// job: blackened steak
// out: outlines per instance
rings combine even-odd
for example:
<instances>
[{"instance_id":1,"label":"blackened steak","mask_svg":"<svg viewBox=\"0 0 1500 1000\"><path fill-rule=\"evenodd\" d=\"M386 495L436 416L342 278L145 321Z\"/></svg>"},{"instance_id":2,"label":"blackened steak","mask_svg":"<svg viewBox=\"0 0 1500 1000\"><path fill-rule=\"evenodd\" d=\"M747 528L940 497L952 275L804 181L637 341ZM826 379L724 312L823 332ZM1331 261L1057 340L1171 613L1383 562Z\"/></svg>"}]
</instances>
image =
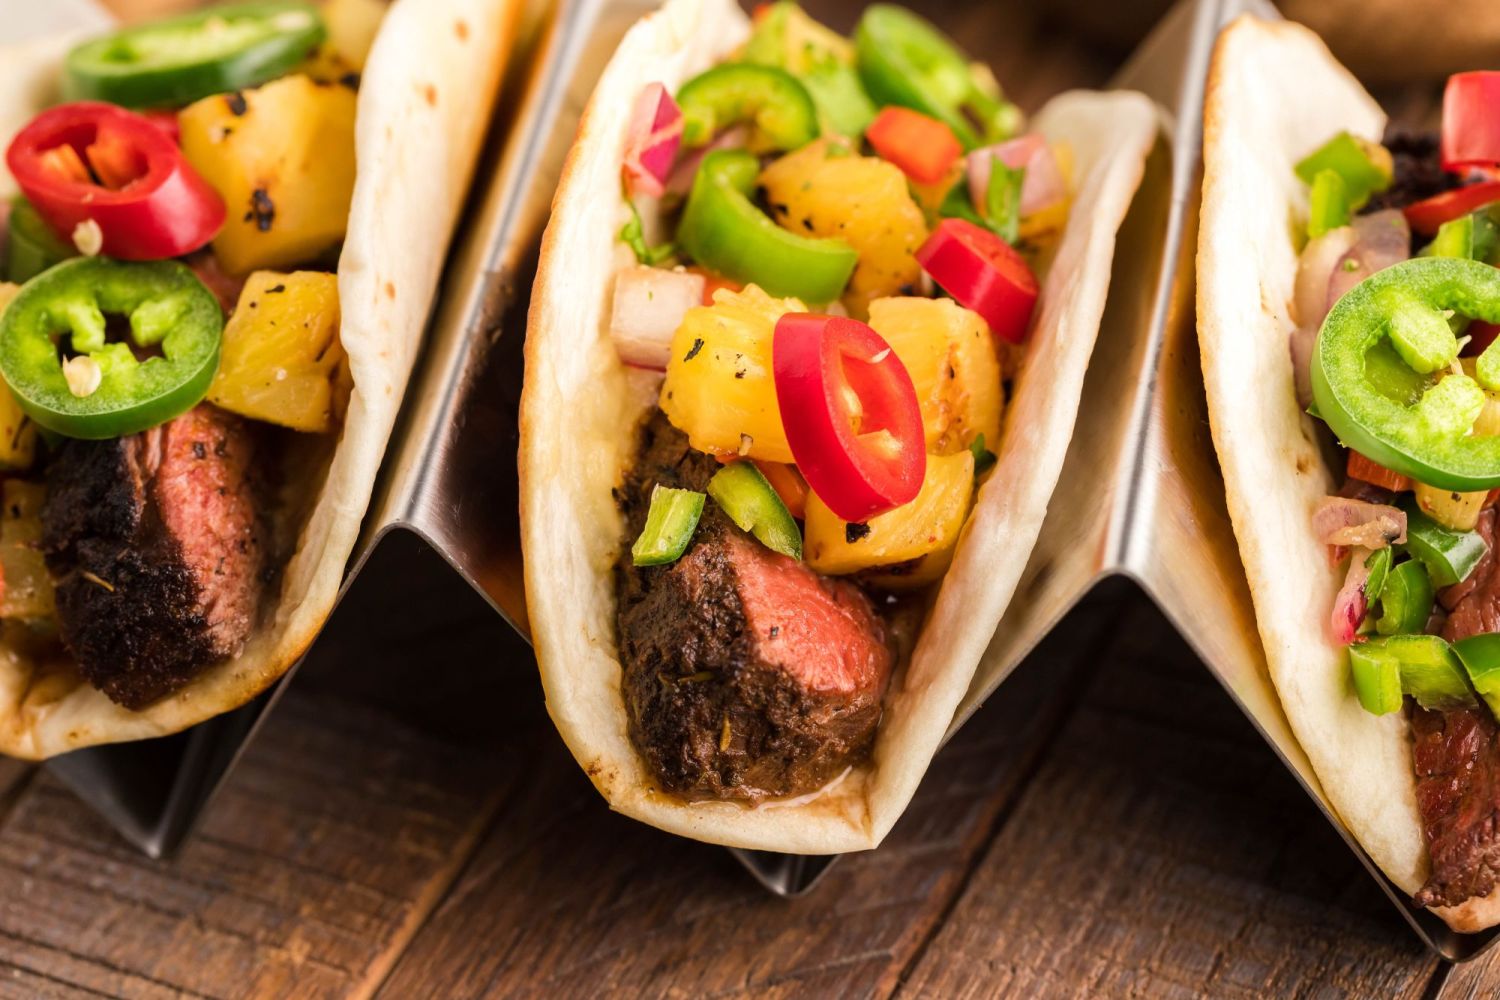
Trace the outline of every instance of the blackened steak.
<instances>
[{"instance_id":1,"label":"blackened steak","mask_svg":"<svg viewBox=\"0 0 1500 1000\"><path fill-rule=\"evenodd\" d=\"M254 624L262 585L263 543L251 470L253 443L247 426L238 418L205 404L148 432L108 441L68 441L47 468L47 498L42 512L44 553L57 585L57 609L62 638L86 679L115 701L131 709L140 709L176 690L207 664L238 653Z\"/></svg>"},{"instance_id":2,"label":"blackened steak","mask_svg":"<svg viewBox=\"0 0 1500 1000\"><path fill-rule=\"evenodd\" d=\"M619 645L630 737L664 790L687 798L755 800L813 792L869 753L881 715L881 703L895 659L883 623L864 593L851 583L821 577L799 562L772 552L739 529L709 500L693 543L677 563L660 567L635 567L626 548L617 563ZM641 531L654 484L702 490L719 464L712 458L689 448L686 439L658 411L646 425L639 460L620 494L631 540Z\"/></svg>"},{"instance_id":3,"label":"blackened steak","mask_svg":"<svg viewBox=\"0 0 1500 1000\"><path fill-rule=\"evenodd\" d=\"M1399 209L1460 186L1463 181L1458 175L1444 171L1440 163L1438 133L1431 130L1415 130L1394 124L1387 130L1383 143L1392 155L1393 163L1392 183L1385 191L1375 193L1360 211L1364 214L1390 208Z\"/></svg>"}]
</instances>

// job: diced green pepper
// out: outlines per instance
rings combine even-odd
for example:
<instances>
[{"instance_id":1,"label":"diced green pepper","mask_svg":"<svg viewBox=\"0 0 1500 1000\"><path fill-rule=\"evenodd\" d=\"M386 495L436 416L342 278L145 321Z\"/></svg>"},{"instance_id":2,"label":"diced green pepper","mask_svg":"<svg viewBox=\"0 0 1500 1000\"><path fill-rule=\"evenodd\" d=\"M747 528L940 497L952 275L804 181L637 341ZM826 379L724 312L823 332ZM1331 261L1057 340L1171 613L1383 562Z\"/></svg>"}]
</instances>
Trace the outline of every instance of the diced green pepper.
<instances>
[{"instance_id":1,"label":"diced green pepper","mask_svg":"<svg viewBox=\"0 0 1500 1000\"><path fill-rule=\"evenodd\" d=\"M1393 567L1384 579L1380 595L1381 614L1376 623L1376 632L1384 636L1419 633L1423 631L1431 614L1434 600L1434 590L1426 568L1420 560L1410 559ZM1367 586L1366 594L1367 600L1372 600Z\"/></svg>"},{"instance_id":2,"label":"diced green pepper","mask_svg":"<svg viewBox=\"0 0 1500 1000\"><path fill-rule=\"evenodd\" d=\"M1331 169L1322 169L1313 178L1309 198L1308 237L1314 239L1329 231L1349 224L1351 213L1350 201L1346 183L1339 173Z\"/></svg>"},{"instance_id":3,"label":"diced green pepper","mask_svg":"<svg viewBox=\"0 0 1500 1000\"><path fill-rule=\"evenodd\" d=\"M1297 175L1305 183L1312 185L1323 170L1330 170L1337 174L1344 183L1348 206L1356 210L1367 202L1370 195L1388 188L1393 178L1393 162L1390 153L1382 145L1357 138L1347 132L1341 132L1298 163L1294 168Z\"/></svg>"},{"instance_id":4,"label":"diced green pepper","mask_svg":"<svg viewBox=\"0 0 1500 1000\"><path fill-rule=\"evenodd\" d=\"M727 63L711 68L683 84L676 97L683 115L683 144L689 148L707 145L719 131L740 123L752 123L755 127L755 145L780 150L793 150L806 144L819 136L816 106L805 88L794 76L776 67L743 63Z\"/></svg>"},{"instance_id":5,"label":"diced green pepper","mask_svg":"<svg viewBox=\"0 0 1500 1000\"><path fill-rule=\"evenodd\" d=\"M1468 375L1452 374L1430 384L1415 404L1408 404L1380 390L1367 373L1368 358L1377 346L1404 338L1407 344L1396 343L1397 351L1418 348L1413 358L1427 359L1426 336L1449 311L1489 322L1500 322L1500 269L1469 260L1429 257L1409 260L1374 273L1341 297L1325 319L1316 342L1311 369L1314 400L1320 415L1343 443L1381 465L1438 489L1470 493L1500 487L1500 438L1470 434L1473 422L1484 405L1484 390ZM1500 348L1492 344L1481 357L1482 364L1491 350L1500 359ZM1399 330L1392 337L1394 317Z\"/></svg>"},{"instance_id":6,"label":"diced green pepper","mask_svg":"<svg viewBox=\"0 0 1500 1000\"><path fill-rule=\"evenodd\" d=\"M1399 664L1402 691L1427 709L1444 710L1476 706L1477 701L1468 683L1466 671L1454 652L1441 637L1429 635L1399 635L1368 640L1362 645L1367 656L1388 655Z\"/></svg>"},{"instance_id":7,"label":"diced green pepper","mask_svg":"<svg viewBox=\"0 0 1500 1000\"><path fill-rule=\"evenodd\" d=\"M13 199L8 227L7 280L17 283L23 283L65 259L78 256L78 250L58 236L24 196L18 195Z\"/></svg>"},{"instance_id":8,"label":"diced green pepper","mask_svg":"<svg viewBox=\"0 0 1500 1000\"><path fill-rule=\"evenodd\" d=\"M1500 713L1500 634L1488 633L1470 637L1453 644L1453 649L1467 671L1471 684L1494 712Z\"/></svg>"},{"instance_id":9,"label":"diced green pepper","mask_svg":"<svg viewBox=\"0 0 1500 1000\"><path fill-rule=\"evenodd\" d=\"M1404 546L1406 551L1425 566L1432 586L1441 587L1451 586L1467 578L1487 552L1487 545L1481 535L1474 531L1457 531L1439 524L1420 509L1411 496L1403 497L1399 505L1407 516L1407 540Z\"/></svg>"},{"instance_id":10,"label":"diced green pepper","mask_svg":"<svg viewBox=\"0 0 1500 1000\"><path fill-rule=\"evenodd\" d=\"M1355 691L1362 707L1367 711L1377 715L1389 714L1400 709L1403 702L1400 667L1395 657L1371 642L1349 645L1348 652Z\"/></svg>"},{"instance_id":11,"label":"diced green pepper","mask_svg":"<svg viewBox=\"0 0 1500 1000\"><path fill-rule=\"evenodd\" d=\"M1371 606L1379 600L1393 561L1393 548L1388 545L1373 551L1364 564L1369 572L1364 588L1366 600Z\"/></svg>"},{"instance_id":12,"label":"diced green pepper","mask_svg":"<svg viewBox=\"0 0 1500 1000\"><path fill-rule=\"evenodd\" d=\"M775 490L752 462L737 461L719 470L708 482L708 493L738 527L748 532L772 550L795 559L802 558L802 537L796 522Z\"/></svg>"},{"instance_id":13,"label":"diced green pepper","mask_svg":"<svg viewBox=\"0 0 1500 1000\"><path fill-rule=\"evenodd\" d=\"M878 111L866 92L853 66L853 44L816 21L790 0L780 0L758 10L754 30L738 59L743 62L777 67L791 73L804 85L817 107L824 130L851 137L861 136Z\"/></svg>"},{"instance_id":14,"label":"diced green pepper","mask_svg":"<svg viewBox=\"0 0 1500 1000\"><path fill-rule=\"evenodd\" d=\"M777 225L749 199L760 169L757 157L742 150L718 150L708 154L699 167L677 231L677 244L697 261L732 280L756 284L773 296L794 296L810 304L828 303L840 297L859 257L843 240L804 238Z\"/></svg>"},{"instance_id":15,"label":"diced green pepper","mask_svg":"<svg viewBox=\"0 0 1500 1000\"><path fill-rule=\"evenodd\" d=\"M700 519L706 498L705 494L690 490L664 487L659 484L653 487L646 521L641 533L632 546L632 561L637 567L670 564L680 558L690 543Z\"/></svg>"},{"instance_id":16,"label":"diced green pepper","mask_svg":"<svg viewBox=\"0 0 1500 1000\"><path fill-rule=\"evenodd\" d=\"M1475 216L1471 214L1443 223L1440 227L1433 240L1419 251L1419 256L1430 256L1466 259L1474 259Z\"/></svg>"}]
</instances>

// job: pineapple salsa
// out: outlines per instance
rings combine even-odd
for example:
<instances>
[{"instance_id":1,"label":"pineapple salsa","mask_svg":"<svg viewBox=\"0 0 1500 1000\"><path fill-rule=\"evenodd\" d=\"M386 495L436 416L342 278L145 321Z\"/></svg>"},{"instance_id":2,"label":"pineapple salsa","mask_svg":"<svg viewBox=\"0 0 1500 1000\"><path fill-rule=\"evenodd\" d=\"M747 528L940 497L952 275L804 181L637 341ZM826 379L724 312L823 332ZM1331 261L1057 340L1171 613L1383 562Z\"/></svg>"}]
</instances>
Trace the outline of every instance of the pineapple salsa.
<instances>
[{"instance_id":1,"label":"pineapple salsa","mask_svg":"<svg viewBox=\"0 0 1500 1000\"><path fill-rule=\"evenodd\" d=\"M622 176L628 221L619 235L624 263L616 275L610 329L620 359L630 367L661 372L658 408L694 449L723 464L703 493L656 486L645 526L631 550L636 565L670 564L687 550L708 501L766 546L825 575L852 574L882 590L927 586L945 573L1000 438L1007 379L1027 335L1038 292L1034 269L1060 233L1069 206L1068 151L1022 131L1021 118L983 67L975 66L930 24L902 8L880 4L867 9L851 41L814 21L792 2L759 7L751 37L733 57L687 81L673 94L655 83L639 94L623 148Z\"/></svg>"}]
</instances>

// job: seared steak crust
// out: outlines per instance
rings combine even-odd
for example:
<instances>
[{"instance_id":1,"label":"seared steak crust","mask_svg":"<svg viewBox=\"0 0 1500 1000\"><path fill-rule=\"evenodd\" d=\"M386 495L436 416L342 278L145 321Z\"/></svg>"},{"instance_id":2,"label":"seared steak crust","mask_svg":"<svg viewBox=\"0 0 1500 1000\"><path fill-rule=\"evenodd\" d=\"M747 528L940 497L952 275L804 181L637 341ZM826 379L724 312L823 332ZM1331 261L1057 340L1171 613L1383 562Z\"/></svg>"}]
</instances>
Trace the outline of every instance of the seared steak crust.
<instances>
[{"instance_id":1,"label":"seared steak crust","mask_svg":"<svg viewBox=\"0 0 1500 1000\"><path fill-rule=\"evenodd\" d=\"M1462 182L1458 176L1442 169L1439 157L1439 134L1430 130L1415 130L1399 126L1390 126L1384 138L1384 144L1393 157L1393 182L1385 191L1374 194L1362 209L1363 214L1390 208L1399 209L1460 186ZM1417 237L1425 242L1426 237Z\"/></svg>"},{"instance_id":2,"label":"seared steak crust","mask_svg":"<svg viewBox=\"0 0 1500 1000\"><path fill-rule=\"evenodd\" d=\"M755 800L813 792L869 753L881 714L881 702L894 660L882 622L863 593L851 583L820 578L802 564L771 552L738 529L710 500L692 544L679 562L665 567L634 567L627 547L617 563L618 627L622 682L631 739L664 790L687 798ZM620 495L630 540L642 529L654 484L702 490L719 464L688 447L686 438L658 412L647 424L640 458Z\"/></svg>"},{"instance_id":3,"label":"seared steak crust","mask_svg":"<svg viewBox=\"0 0 1500 1000\"><path fill-rule=\"evenodd\" d=\"M253 442L240 419L203 405L165 425L137 435L108 441L68 441L47 468L47 498L42 513L44 554L57 583L57 609L62 639L86 678L117 703L140 710L182 686L206 664L238 653L255 622L261 585L263 543L250 469Z\"/></svg>"},{"instance_id":4,"label":"seared steak crust","mask_svg":"<svg viewBox=\"0 0 1500 1000\"><path fill-rule=\"evenodd\" d=\"M1431 860L1431 877L1414 898L1421 906L1453 906L1473 897L1487 896L1494 890L1500 870L1500 837L1500 731L1486 709L1432 712L1415 706L1411 714L1418 803Z\"/></svg>"}]
</instances>

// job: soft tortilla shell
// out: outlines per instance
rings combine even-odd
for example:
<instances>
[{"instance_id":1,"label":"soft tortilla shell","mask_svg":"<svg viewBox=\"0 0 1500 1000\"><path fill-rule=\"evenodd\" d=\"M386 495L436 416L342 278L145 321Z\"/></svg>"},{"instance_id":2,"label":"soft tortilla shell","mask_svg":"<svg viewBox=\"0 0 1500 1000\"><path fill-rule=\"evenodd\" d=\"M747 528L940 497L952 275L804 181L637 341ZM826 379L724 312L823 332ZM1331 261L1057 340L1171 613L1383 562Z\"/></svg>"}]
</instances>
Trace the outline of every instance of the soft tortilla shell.
<instances>
[{"instance_id":1,"label":"soft tortilla shell","mask_svg":"<svg viewBox=\"0 0 1500 1000\"><path fill-rule=\"evenodd\" d=\"M518 0L399 0L391 5L362 76L356 123L357 180L338 272L342 314L340 337L348 354L354 386L344 427L335 448L303 447L291 460L319 462L301 497L287 499L290 511L307 511L292 555L265 619L239 656L208 669L179 692L138 713L121 708L69 670L45 669L15 650L0 648L0 753L37 760L89 745L167 735L242 705L270 686L304 653L332 610L421 339L449 238L463 201L520 7ZM0 65L20 67L29 104L0 104L0 127L8 137L44 101L64 46L32 46L0 54Z\"/></svg>"},{"instance_id":2,"label":"soft tortilla shell","mask_svg":"<svg viewBox=\"0 0 1500 1000\"><path fill-rule=\"evenodd\" d=\"M1069 93L1054 100L1036 117L1035 128L1074 149L1078 196L1050 272L999 450L1000 462L983 490L906 669L893 684L871 762L814 797L751 808L720 802L687 803L658 791L629 741L616 649L612 563L622 543L622 522L611 493L633 457L634 428L654 400L650 387L619 364L607 332L611 278L622 259L616 235L624 219L619 167L632 104L643 85L660 80L671 89L726 56L747 34L745 18L730 0L672 0L630 30L600 79L567 160L542 249L526 347L526 379L521 408L521 513L529 613L549 711L572 752L614 809L670 832L727 845L794 853L831 853L871 848L879 843L904 808L937 748L1026 563L1061 468L1105 300L1115 237L1158 131L1155 107L1140 94Z\"/></svg>"},{"instance_id":3,"label":"soft tortilla shell","mask_svg":"<svg viewBox=\"0 0 1500 1000\"><path fill-rule=\"evenodd\" d=\"M1399 713L1379 718L1362 710L1353 690L1344 652L1332 640L1328 618L1342 576L1309 528L1315 502L1338 487L1320 451L1318 428L1295 399L1288 338L1293 325L1288 312L1298 263L1291 227L1306 211L1305 188L1292 172L1295 162L1341 129L1378 141L1386 119L1381 109L1312 32L1296 24L1243 17L1228 27L1218 42L1206 94L1205 171L1198 257L1198 328L1211 427L1271 675L1288 718L1332 806L1379 867L1405 892L1414 893L1425 880L1428 866L1416 803L1408 724Z\"/></svg>"}]
</instances>

